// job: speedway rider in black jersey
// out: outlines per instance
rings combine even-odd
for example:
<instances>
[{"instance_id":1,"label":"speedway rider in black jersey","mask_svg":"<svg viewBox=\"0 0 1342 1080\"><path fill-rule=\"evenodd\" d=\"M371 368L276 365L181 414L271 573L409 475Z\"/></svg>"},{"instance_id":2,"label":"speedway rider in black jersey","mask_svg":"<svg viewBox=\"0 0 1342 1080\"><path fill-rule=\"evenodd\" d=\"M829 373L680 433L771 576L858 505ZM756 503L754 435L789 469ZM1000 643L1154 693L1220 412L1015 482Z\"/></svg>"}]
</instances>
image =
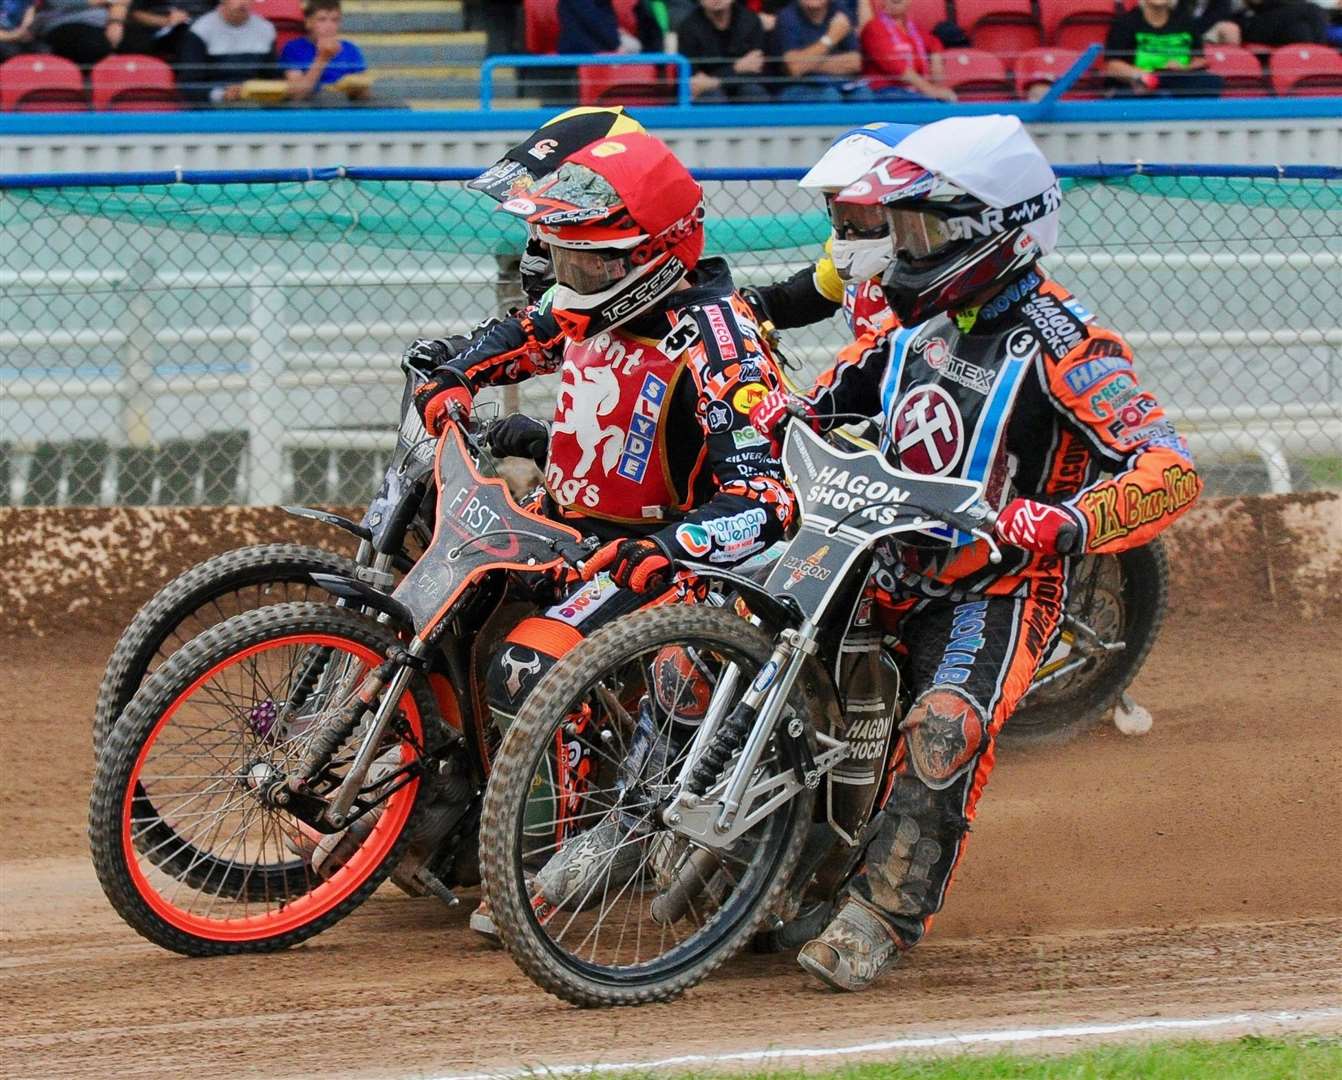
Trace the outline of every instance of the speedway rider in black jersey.
<instances>
[{"instance_id":1,"label":"speedway rider in black jersey","mask_svg":"<svg viewBox=\"0 0 1342 1080\"><path fill-rule=\"evenodd\" d=\"M1136 375L1129 346L1044 273L1037 261L1055 246L1062 194L1047 162L1015 116L950 118L924 127L834 200L836 222L850 216L857 229L888 225L893 256L881 284L899 324L852 344L799 403L781 393L768 395L751 415L754 427L777 440L782 416L800 405L820 430L844 423L844 414L884 412L883 448L907 471L977 480L1000 512L995 529L1003 543L1003 563L991 564L987 544L940 527L929 530L924 543L891 545L879 554L872 582L877 617L907 645L913 706L902 720L894 768L865 858L835 919L798 955L801 967L835 989L863 990L920 940L943 903L994 760L995 741L1052 645L1065 600L1069 554L1111 554L1146 543L1191 505L1202 489L1186 444Z\"/></svg>"}]
</instances>

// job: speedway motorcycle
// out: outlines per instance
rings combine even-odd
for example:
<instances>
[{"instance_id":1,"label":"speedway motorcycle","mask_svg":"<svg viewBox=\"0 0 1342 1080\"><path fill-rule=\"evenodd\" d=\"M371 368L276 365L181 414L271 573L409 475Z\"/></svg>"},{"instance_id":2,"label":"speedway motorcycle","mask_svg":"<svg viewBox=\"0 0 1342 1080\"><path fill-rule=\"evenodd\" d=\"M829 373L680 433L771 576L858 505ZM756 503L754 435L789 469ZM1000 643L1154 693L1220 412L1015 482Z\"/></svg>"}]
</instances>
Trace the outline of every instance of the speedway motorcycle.
<instances>
[{"instance_id":1,"label":"speedway motorcycle","mask_svg":"<svg viewBox=\"0 0 1342 1080\"><path fill-rule=\"evenodd\" d=\"M696 984L758 934L782 928L801 902L788 884L803 881L832 899L854 869L895 751L897 722L909 703L896 654L871 622L867 579L878 542L945 525L984 541L1000 561L991 528L995 517L976 482L902 472L875 451L847 452L794 423L786 434L782 461L798 500L800 525L762 584L718 567L687 563L680 567L743 599L751 619L725 605L682 603L635 612L574 647L538 684L503 741L484 803L481 853L485 884L501 939L522 969L544 989L578 1006L622 1005L669 999ZM583 761L582 784L563 788L552 781ZM536 791L556 793L538 809Z\"/></svg>"},{"instance_id":2,"label":"speedway motorcycle","mask_svg":"<svg viewBox=\"0 0 1342 1080\"><path fill-rule=\"evenodd\" d=\"M435 492L432 539L393 590L378 575L316 572L312 583L347 603L287 602L245 611L201 633L154 670L109 731L98 759L90 807L90 843L99 882L121 917L150 941L187 955L272 951L300 942L345 917L395 870L451 903L453 886L478 882L477 837L480 802L496 737L482 690L482 674L495 645L512 623L506 602L512 575L540 575L591 551L575 530L520 508L502 480L484 476L478 464L488 453L465 423L454 420L439 440L413 441L410 458L430 447ZM384 550L370 564L379 575L394 556Z\"/></svg>"},{"instance_id":3,"label":"speedway motorcycle","mask_svg":"<svg viewBox=\"0 0 1342 1080\"><path fill-rule=\"evenodd\" d=\"M311 580L313 573L358 578L386 592L425 547L433 525L424 502L432 487L434 440L428 436L413 405L413 393L428 373L402 361L405 380L394 449L378 489L360 521L305 507L283 507L289 514L323 522L358 540L353 557L316 547L290 543L253 545L225 552L193 566L167 584L141 607L119 638L111 654L98 693L93 724L94 751L98 750L141 684L167 657L202 631L240 612L275 603L327 598Z\"/></svg>"}]
</instances>

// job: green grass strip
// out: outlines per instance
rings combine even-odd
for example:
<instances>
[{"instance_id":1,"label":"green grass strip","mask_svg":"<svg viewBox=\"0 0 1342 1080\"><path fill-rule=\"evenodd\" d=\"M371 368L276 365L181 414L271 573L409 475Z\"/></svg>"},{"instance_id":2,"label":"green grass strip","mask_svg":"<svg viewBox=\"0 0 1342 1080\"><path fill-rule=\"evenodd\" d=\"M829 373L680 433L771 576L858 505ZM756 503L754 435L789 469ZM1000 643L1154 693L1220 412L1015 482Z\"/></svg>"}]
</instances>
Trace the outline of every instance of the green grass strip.
<instances>
[{"instance_id":1,"label":"green grass strip","mask_svg":"<svg viewBox=\"0 0 1342 1080\"><path fill-rule=\"evenodd\" d=\"M678 1074L677 1080L875 1080L1203 1080L1339 1080L1342 1076L1342 1037L1271 1038L1246 1036L1228 1041L1163 1042L1096 1048L1060 1056L977 1055L856 1065L825 1071L702 1072Z\"/></svg>"}]
</instances>

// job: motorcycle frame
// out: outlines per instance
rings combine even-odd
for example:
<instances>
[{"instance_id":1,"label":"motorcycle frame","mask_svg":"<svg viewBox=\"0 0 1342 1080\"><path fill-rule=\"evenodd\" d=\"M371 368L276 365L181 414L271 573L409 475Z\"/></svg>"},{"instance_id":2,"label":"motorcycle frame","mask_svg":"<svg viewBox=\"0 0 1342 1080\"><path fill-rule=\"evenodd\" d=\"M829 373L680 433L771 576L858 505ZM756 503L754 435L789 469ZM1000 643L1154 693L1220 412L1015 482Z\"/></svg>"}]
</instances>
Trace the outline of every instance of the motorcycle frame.
<instances>
[{"instance_id":1,"label":"motorcycle frame","mask_svg":"<svg viewBox=\"0 0 1342 1080\"><path fill-rule=\"evenodd\" d=\"M789 721L780 748L792 769L758 777L758 766L808 659L820 652L820 641L840 639L853 610L853 588L860 594L876 543L891 536L925 529L930 525L949 525L987 541L994 562L1001 557L990 531L994 513L982 500L982 485L968 481L907 473L890 466L883 455L871 450L849 453L831 447L805 425L791 424L784 443L783 465L798 500L799 526L762 587L689 563L686 567L707 576L730 577L752 604L763 595L770 597L762 609L773 618L787 612L777 627L775 649L740 699L734 701L741 674L731 665L720 678L661 816L664 825L697 844L724 850L772 812L805 789L816 789L822 778L848 755L848 744L814 728L795 714ZM753 717L745 740L725 772L700 795L690 789L695 768L721 730L732 709ZM879 484L883 498L864 496Z\"/></svg>"}]
</instances>

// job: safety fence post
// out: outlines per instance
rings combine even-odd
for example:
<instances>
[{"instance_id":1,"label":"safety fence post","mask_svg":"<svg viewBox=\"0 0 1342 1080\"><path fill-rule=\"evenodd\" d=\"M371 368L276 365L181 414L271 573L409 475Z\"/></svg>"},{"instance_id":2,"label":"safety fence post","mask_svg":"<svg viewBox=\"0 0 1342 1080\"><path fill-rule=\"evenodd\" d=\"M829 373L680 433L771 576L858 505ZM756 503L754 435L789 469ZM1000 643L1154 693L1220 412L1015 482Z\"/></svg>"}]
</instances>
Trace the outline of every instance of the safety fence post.
<instances>
[{"instance_id":1,"label":"safety fence post","mask_svg":"<svg viewBox=\"0 0 1342 1080\"><path fill-rule=\"evenodd\" d=\"M249 432L247 503L254 505L273 505L284 501L284 443L285 425L281 410L281 377L284 371L284 351L287 341L287 331L283 321L285 298L282 287L271 282L252 285L250 292L250 320L255 336L250 352L250 365L247 394L247 409Z\"/></svg>"}]
</instances>

